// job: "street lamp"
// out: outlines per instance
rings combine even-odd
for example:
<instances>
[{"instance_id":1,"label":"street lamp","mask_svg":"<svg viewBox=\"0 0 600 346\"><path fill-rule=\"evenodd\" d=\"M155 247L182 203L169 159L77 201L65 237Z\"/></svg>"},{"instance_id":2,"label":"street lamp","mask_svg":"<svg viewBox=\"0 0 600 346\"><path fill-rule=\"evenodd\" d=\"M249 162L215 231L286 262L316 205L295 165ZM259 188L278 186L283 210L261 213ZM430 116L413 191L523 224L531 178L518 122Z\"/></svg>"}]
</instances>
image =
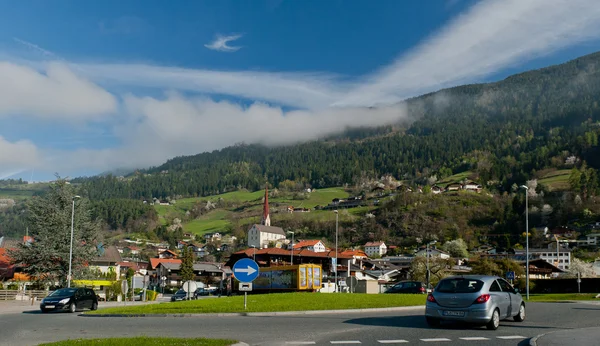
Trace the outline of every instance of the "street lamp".
<instances>
[{"instance_id":1,"label":"street lamp","mask_svg":"<svg viewBox=\"0 0 600 346\"><path fill-rule=\"evenodd\" d=\"M255 261L256 250L256 246L252 245L250 247L254 249L253 256L253 260Z\"/></svg>"},{"instance_id":2,"label":"street lamp","mask_svg":"<svg viewBox=\"0 0 600 346\"><path fill-rule=\"evenodd\" d=\"M429 246L434 244L438 241L433 240L435 241L428 242L426 246L426 271L427 269L426 276L427 274L426 283L427 281L426 286L428 290L430 286L430 270L429 261L430 253Z\"/></svg>"},{"instance_id":3,"label":"street lamp","mask_svg":"<svg viewBox=\"0 0 600 346\"><path fill-rule=\"evenodd\" d=\"M73 245L74 223L74 222L75 200L80 198L81 197L77 195L72 197L72 215L71 226L70 243L69 264L68 274L67 279L67 287L71 287L70 286L72 271L72 261Z\"/></svg>"},{"instance_id":4,"label":"street lamp","mask_svg":"<svg viewBox=\"0 0 600 346\"><path fill-rule=\"evenodd\" d=\"M286 232L292 234L291 253L291 265L293 265L293 259L294 243L294 236L295 232L291 231Z\"/></svg>"},{"instance_id":5,"label":"street lamp","mask_svg":"<svg viewBox=\"0 0 600 346\"><path fill-rule=\"evenodd\" d=\"M526 193L525 192L526 200L526 299L529 300L529 237L528 216L528 187L522 184L521 188L525 189Z\"/></svg>"},{"instance_id":6,"label":"street lamp","mask_svg":"<svg viewBox=\"0 0 600 346\"><path fill-rule=\"evenodd\" d=\"M335 269L334 267L335 273L335 291L338 292L338 274L337 270L338 264L338 218L339 214L337 208L334 212L336 216L336 226L335 245Z\"/></svg>"}]
</instances>

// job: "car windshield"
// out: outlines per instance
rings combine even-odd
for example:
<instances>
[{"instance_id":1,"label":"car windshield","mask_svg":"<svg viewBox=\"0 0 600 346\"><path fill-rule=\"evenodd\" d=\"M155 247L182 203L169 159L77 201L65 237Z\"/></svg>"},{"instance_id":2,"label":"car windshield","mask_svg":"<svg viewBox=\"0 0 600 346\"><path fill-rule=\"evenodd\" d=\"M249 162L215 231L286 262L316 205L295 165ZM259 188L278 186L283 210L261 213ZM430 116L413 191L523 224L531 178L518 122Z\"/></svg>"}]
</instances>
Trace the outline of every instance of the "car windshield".
<instances>
[{"instance_id":1,"label":"car windshield","mask_svg":"<svg viewBox=\"0 0 600 346\"><path fill-rule=\"evenodd\" d=\"M179 295L183 295L187 293L183 290L181 289L177 291L176 294Z\"/></svg>"},{"instance_id":2,"label":"car windshield","mask_svg":"<svg viewBox=\"0 0 600 346\"><path fill-rule=\"evenodd\" d=\"M484 284L482 281L475 279L457 278L452 279L445 279L440 282L435 290L435 291L443 293L472 293L480 291Z\"/></svg>"},{"instance_id":3,"label":"car windshield","mask_svg":"<svg viewBox=\"0 0 600 346\"><path fill-rule=\"evenodd\" d=\"M74 288L65 288L57 290L49 294L49 297L56 296L68 296L73 295L76 291L78 289Z\"/></svg>"}]
</instances>

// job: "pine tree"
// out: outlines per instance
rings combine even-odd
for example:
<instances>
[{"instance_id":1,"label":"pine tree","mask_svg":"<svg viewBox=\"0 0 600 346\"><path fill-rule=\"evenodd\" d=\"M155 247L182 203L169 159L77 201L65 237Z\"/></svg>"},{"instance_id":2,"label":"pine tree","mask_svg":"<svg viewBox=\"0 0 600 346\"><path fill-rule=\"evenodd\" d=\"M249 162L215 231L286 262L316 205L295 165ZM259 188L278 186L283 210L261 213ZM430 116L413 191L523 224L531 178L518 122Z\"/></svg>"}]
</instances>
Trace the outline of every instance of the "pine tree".
<instances>
[{"instance_id":1,"label":"pine tree","mask_svg":"<svg viewBox=\"0 0 600 346\"><path fill-rule=\"evenodd\" d=\"M22 244L9 254L14 264L23 267L23 271L31 277L33 281L43 284L52 285L66 286L69 264L69 257L71 234L71 222L73 202L75 200L72 267L73 278L75 279L88 269L88 264L98 253L96 247L99 241L100 229L99 223L92 219L87 198L75 199L72 185L68 184L65 180L58 178L56 183L52 184L44 196L31 198L28 202L28 208L27 225L34 242Z\"/></svg>"},{"instance_id":2,"label":"pine tree","mask_svg":"<svg viewBox=\"0 0 600 346\"><path fill-rule=\"evenodd\" d=\"M181 275L183 282L189 281L190 280L194 280L195 276L193 269L194 259L194 255L192 250L187 247L184 247L183 254L181 266Z\"/></svg>"}]
</instances>

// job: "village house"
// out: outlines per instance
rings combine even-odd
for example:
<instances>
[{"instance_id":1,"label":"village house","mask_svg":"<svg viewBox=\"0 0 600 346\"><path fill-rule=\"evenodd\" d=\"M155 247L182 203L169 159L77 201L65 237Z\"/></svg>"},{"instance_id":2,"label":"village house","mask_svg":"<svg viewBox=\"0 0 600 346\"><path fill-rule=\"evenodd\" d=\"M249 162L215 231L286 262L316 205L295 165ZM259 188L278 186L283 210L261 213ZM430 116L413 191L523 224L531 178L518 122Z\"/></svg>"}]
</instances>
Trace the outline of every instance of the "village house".
<instances>
[{"instance_id":1,"label":"village house","mask_svg":"<svg viewBox=\"0 0 600 346\"><path fill-rule=\"evenodd\" d=\"M387 247L384 242L369 242L364 245L365 251L366 254L370 257L375 256L373 255L381 256L385 255L387 252Z\"/></svg>"},{"instance_id":2,"label":"village house","mask_svg":"<svg viewBox=\"0 0 600 346\"><path fill-rule=\"evenodd\" d=\"M322 241L318 240L302 240L292 246L296 250L304 249L315 252L325 252L326 248Z\"/></svg>"},{"instance_id":3,"label":"village house","mask_svg":"<svg viewBox=\"0 0 600 346\"><path fill-rule=\"evenodd\" d=\"M444 259L448 259L451 257L450 254L442 250L436 248L430 247L429 250L429 256L430 258L434 257L438 257ZM427 252L427 248L424 248L416 252L415 256L426 256Z\"/></svg>"},{"instance_id":4,"label":"village house","mask_svg":"<svg viewBox=\"0 0 600 346\"><path fill-rule=\"evenodd\" d=\"M469 191L480 193L482 189L482 186L479 184L475 182L471 181L468 181L463 187L464 190Z\"/></svg>"}]
</instances>

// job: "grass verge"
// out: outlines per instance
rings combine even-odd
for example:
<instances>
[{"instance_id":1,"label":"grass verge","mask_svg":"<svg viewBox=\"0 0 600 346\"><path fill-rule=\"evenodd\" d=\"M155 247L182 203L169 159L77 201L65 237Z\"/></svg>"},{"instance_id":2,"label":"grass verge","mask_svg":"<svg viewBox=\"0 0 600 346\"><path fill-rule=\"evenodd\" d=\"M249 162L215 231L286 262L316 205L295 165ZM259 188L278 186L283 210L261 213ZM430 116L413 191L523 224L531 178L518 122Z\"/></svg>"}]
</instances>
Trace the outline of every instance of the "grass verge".
<instances>
[{"instance_id":1,"label":"grass verge","mask_svg":"<svg viewBox=\"0 0 600 346\"><path fill-rule=\"evenodd\" d=\"M599 300L595 298L596 294L588 294L584 293L580 294L574 293L568 293L566 294L530 294L530 298L529 301L536 302L549 302L572 301L595 300Z\"/></svg>"},{"instance_id":2,"label":"grass verge","mask_svg":"<svg viewBox=\"0 0 600 346\"><path fill-rule=\"evenodd\" d=\"M248 296L247 310L244 310L243 296L224 297L212 299L204 299L192 301L174 302L126 307L103 308L99 310L86 312L85 314L189 314L216 313L263 312L277 312L315 310L333 310L414 306L425 305L426 295L410 294L334 294L301 292L301 293L253 294Z\"/></svg>"},{"instance_id":3,"label":"grass verge","mask_svg":"<svg viewBox=\"0 0 600 346\"><path fill-rule=\"evenodd\" d=\"M226 346L234 344L238 342L233 340L217 339L195 338L177 338L155 337L132 337L130 338L118 338L96 339L78 339L66 340L57 342L40 344L40 345L51 346L66 346L86 344L87 345L105 345L109 346L132 345L159 346L185 346Z\"/></svg>"}]
</instances>

